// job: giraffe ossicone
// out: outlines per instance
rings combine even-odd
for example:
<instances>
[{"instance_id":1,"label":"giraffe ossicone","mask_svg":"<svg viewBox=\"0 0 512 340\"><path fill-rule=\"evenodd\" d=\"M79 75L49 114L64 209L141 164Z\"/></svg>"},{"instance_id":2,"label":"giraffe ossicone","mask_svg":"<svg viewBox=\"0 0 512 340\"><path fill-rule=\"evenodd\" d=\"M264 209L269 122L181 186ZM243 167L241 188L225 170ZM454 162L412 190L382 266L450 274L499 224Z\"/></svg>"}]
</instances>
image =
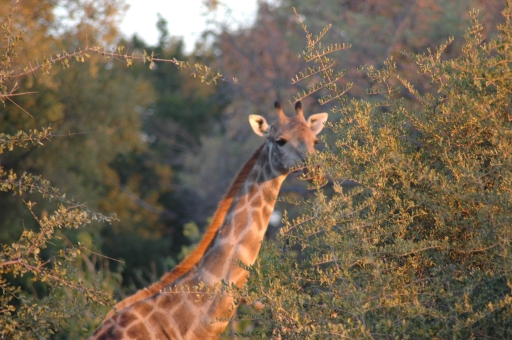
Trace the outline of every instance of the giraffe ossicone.
<instances>
[{"instance_id":1,"label":"giraffe ossicone","mask_svg":"<svg viewBox=\"0 0 512 340\"><path fill-rule=\"evenodd\" d=\"M295 104L296 115L289 117L285 115L280 104L276 101L275 106L279 120L273 125L269 125L264 117L257 115L249 115L250 126L256 134L265 138L264 144L259 147L238 173L218 207L206 232L196 249L174 269L152 285L119 302L112 311L108 313L103 323L89 339L94 340L139 340L180 339L191 340L216 339L225 328L235 309L233 297L228 294L219 296L198 298L196 292L189 292L183 287L196 287L200 285L212 287L222 282L242 287L245 283L248 272L238 264L252 265L256 259L263 239L281 186L292 166L304 160L311 153L315 152L316 135L321 131L327 119L327 113L313 114L306 120L303 114L301 102Z\"/></svg>"}]
</instances>

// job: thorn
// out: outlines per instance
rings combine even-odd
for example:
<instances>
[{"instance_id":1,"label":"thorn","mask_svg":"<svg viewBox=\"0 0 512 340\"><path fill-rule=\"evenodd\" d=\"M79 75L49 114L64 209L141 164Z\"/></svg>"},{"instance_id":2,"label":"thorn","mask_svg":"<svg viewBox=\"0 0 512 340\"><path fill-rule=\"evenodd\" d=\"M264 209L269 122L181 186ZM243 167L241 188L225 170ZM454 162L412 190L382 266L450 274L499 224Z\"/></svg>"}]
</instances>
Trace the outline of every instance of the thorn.
<instances>
[{"instance_id":1,"label":"thorn","mask_svg":"<svg viewBox=\"0 0 512 340\"><path fill-rule=\"evenodd\" d=\"M30 65L30 69L31 69L33 74L35 75L33 76L37 78L37 76L35 72L34 73L34 68L33 68L31 63L30 63L30 59L28 62L29 66Z\"/></svg>"}]
</instances>

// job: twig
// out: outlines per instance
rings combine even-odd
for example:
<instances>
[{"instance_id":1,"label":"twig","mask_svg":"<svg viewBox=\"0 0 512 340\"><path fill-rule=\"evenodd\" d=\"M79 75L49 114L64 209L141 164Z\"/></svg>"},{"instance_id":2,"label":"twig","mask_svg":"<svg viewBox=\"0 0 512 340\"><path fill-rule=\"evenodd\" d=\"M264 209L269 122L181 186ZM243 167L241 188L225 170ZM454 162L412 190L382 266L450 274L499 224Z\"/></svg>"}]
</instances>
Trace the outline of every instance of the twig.
<instances>
[{"instance_id":1,"label":"twig","mask_svg":"<svg viewBox=\"0 0 512 340\"><path fill-rule=\"evenodd\" d=\"M7 96L4 96L5 98L11 102L16 106L27 114L32 118L34 117L27 111L20 106L11 99L8 97L13 95L11 95Z\"/></svg>"},{"instance_id":2,"label":"twig","mask_svg":"<svg viewBox=\"0 0 512 340\"><path fill-rule=\"evenodd\" d=\"M22 259L16 259L18 260L13 260L7 261L0 263L0 266L6 266L15 264L20 263L21 263Z\"/></svg>"},{"instance_id":3,"label":"twig","mask_svg":"<svg viewBox=\"0 0 512 340\"><path fill-rule=\"evenodd\" d=\"M97 253L83 246L80 247L83 249L84 249L89 252L98 256L111 260L122 263L126 263L124 261L109 257L105 255Z\"/></svg>"}]
</instances>

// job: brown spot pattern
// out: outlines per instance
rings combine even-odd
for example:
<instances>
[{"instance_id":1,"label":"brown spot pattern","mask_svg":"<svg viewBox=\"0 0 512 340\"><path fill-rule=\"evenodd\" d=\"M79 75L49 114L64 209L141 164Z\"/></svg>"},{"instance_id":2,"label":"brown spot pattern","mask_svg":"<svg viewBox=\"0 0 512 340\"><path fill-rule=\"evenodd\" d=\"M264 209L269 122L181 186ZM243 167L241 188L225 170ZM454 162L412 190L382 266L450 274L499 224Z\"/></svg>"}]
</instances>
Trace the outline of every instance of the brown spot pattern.
<instances>
[{"instance_id":1,"label":"brown spot pattern","mask_svg":"<svg viewBox=\"0 0 512 340\"><path fill-rule=\"evenodd\" d=\"M198 297L195 295L191 296L191 300L192 299L195 306L198 309L202 308L205 304L210 302L211 301L209 297L205 294L202 294L198 300Z\"/></svg>"},{"instance_id":2,"label":"brown spot pattern","mask_svg":"<svg viewBox=\"0 0 512 340\"><path fill-rule=\"evenodd\" d=\"M256 233L250 230L249 233L248 231L240 241L240 245L247 247L249 249L256 245L258 242Z\"/></svg>"},{"instance_id":3,"label":"brown spot pattern","mask_svg":"<svg viewBox=\"0 0 512 340\"><path fill-rule=\"evenodd\" d=\"M216 277L220 277L222 273L224 265L228 261L228 257L230 254L232 247L230 246L224 245L220 247L218 246L210 251L209 251L205 260L203 264L203 268L207 270Z\"/></svg>"},{"instance_id":4,"label":"brown spot pattern","mask_svg":"<svg viewBox=\"0 0 512 340\"><path fill-rule=\"evenodd\" d=\"M246 224L245 222L247 218L247 211L245 211L243 216L244 222L245 223L239 223L234 225L233 235L235 239L239 239L237 238L239 237L241 232L246 229Z\"/></svg>"},{"instance_id":5,"label":"brown spot pattern","mask_svg":"<svg viewBox=\"0 0 512 340\"><path fill-rule=\"evenodd\" d=\"M235 216L234 215L234 220L239 221L245 222L246 221L248 217L248 213L246 208L239 210ZM239 229L242 229L242 231L245 224L246 223L234 223L234 234L235 238L238 238L238 236L241 230ZM242 226L242 228L239 227Z\"/></svg>"},{"instance_id":6,"label":"brown spot pattern","mask_svg":"<svg viewBox=\"0 0 512 340\"><path fill-rule=\"evenodd\" d=\"M150 335L147 329L142 322L140 322L130 327L127 331L127 335L130 337L134 339L140 340L144 340L149 339Z\"/></svg>"},{"instance_id":7,"label":"brown spot pattern","mask_svg":"<svg viewBox=\"0 0 512 340\"><path fill-rule=\"evenodd\" d=\"M177 338L175 331L170 327L170 323L165 314L157 311L150 316L149 321L152 326L153 326L155 333L157 339L169 339L167 338L173 339Z\"/></svg>"},{"instance_id":8,"label":"brown spot pattern","mask_svg":"<svg viewBox=\"0 0 512 340\"><path fill-rule=\"evenodd\" d=\"M97 338L99 340L114 340L114 331L115 325L111 325L102 332Z\"/></svg>"},{"instance_id":9,"label":"brown spot pattern","mask_svg":"<svg viewBox=\"0 0 512 340\"><path fill-rule=\"evenodd\" d=\"M119 318L118 325L123 328L127 327L128 325L137 320L137 317L133 314L129 312L124 312L119 314Z\"/></svg>"},{"instance_id":10,"label":"brown spot pattern","mask_svg":"<svg viewBox=\"0 0 512 340\"><path fill-rule=\"evenodd\" d=\"M161 312L157 311L150 316L149 321L153 326L155 326L159 324L164 324L168 322L168 321L165 314Z\"/></svg>"},{"instance_id":11,"label":"brown spot pattern","mask_svg":"<svg viewBox=\"0 0 512 340\"><path fill-rule=\"evenodd\" d=\"M189 327L190 323L191 324L195 317L193 313L191 313L185 305L182 305L173 315L173 317L176 321L178 323L178 327L180 332L180 334L184 335L187 331Z\"/></svg>"},{"instance_id":12,"label":"brown spot pattern","mask_svg":"<svg viewBox=\"0 0 512 340\"><path fill-rule=\"evenodd\" d=\"M203 318L207 319L208 325L210 332L218 327L221 322L216 322L212 323L210 322L218 318L224 318L232 316L232 311L236 308L233 304L233 298L228 296L224 296L221 298L216 298L215 302L211 305L207 312L207 316L203 316Z\"/></svg>"},{"instance_id":13,"label":"brown spot pattern","mask_svg":"<svg viewBox=\"0 0 512 340\"><path fill-rule=\"evenodd\" d=\"M165 294L161 294L158 300L158 307L162 308L167 310L172 308L173 306L172 300L170 296Z\"/></svg>"},{"instance_id":14,"label":"brown spot pattern","mask_svg":"<svg viewBox=\"0 0 512 340\"><path fill-rule=\"evenodd\" d=\"M253 198L251 202L251 206L254 207L261 207L262 203L262 200L261 195L258 194L258 195Z\"/></svg>"},{"instance_id":15,"label":"brown spot pattern","mask_svg":"<svg viewBox=\"0 0 512 340\"><path fill-rule=\"evenodd\" d=\"M193 330L193 333L197 339L217 339L218 337L219 336L215 336L214 331L209 323L208 322L208 326L204 327L206 326L200 322L197 327Z\"/></svg>"},{"instance_id":16,"label":"brown spot pattern","mask_svg":"<svg viewBox=\"0 0 512 340\"><path fill-rule=\"evenodd\" d=\"M153 306L148 303L144 301L143 301L136 303L134 306L134 310L140 314L142 316L146 316L150 314L153 310Z\"/></svg>"},{"instance_id":17,"label":"brown spot pattern","mask_svg":"<svg viewBox=\"0 0 512 340\"><path fill-rule=\"evenodd\" d=\"M246 249L247 251L248 256L250 257L250 261L252 261L256 258L260 248L260 241L257 234L253 232L248 232L243 238L240 242L240 245ZM249 263L247 264L251 264L253 263Z\"/></svg>"},{"instance_id":18,"label":"brown spot pattern","mask_svg":"<svg viewBox=\"0 0 512 340\"><path fill-rule=\"evenodd\" d=\"M263 208L263 212L264 216L270 216L272 212L273 208L269 205L268 204Z\"/></svg>"},{"instance_id":19,"label":"brown spot pattern","mask_svg":"<svg viewBox=\"0 0 512 340\"><path fill-rule=\"evenodd\" d=\"M262 224L262 219L260 211L253 211L252 214L252 220L254 225L255 223L258 227L260 230L263 223Z\"/></svg>"}]
</instances>

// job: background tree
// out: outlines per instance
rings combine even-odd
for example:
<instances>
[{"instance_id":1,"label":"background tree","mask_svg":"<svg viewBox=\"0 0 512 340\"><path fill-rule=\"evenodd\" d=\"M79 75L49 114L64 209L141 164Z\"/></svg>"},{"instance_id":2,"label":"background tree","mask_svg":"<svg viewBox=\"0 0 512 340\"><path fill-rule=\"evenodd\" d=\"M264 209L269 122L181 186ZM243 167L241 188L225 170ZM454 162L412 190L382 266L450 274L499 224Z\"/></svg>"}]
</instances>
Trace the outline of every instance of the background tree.
<instances>
[{"instance_id":1,"label":"background tree","mask_svg":"<svg viewBox=\"0 0 512 340\"><path fill-rule=\"evenodd\" d=\"M139 77L152 84L155 95L145 109L141 109L141 134L145 147L118 155L110 164L116 175L116 179L112 184L124 202L118 200L102 201L102 208L117 213L121 220L102 230L103 243L102 252L110 257L126 260L126 267L122 277L128 294L132 294L134 290L148 285L174 266L185 254L194 237L185 236L193 229L204 226L211 211L204 212L194 191L185 186L176 174L181 172L187 154L195 152L200 146L201 136L211 134L210 129L214 130L225 102L216 92L216 88L208 85L191 76L189 69L180 69L170 63L158 63L151 69L141 63L136 63L130 68L121 71ZM169 36L164 18L160 18L157 24L160 34L158 46L149 46L135 36L129 41L119 42L131 51L152 51L158 58L170 60L175 59L207 64L211 58L206 54L187 56L183 50L183 41ZM122 297L126 292L119 292ZM126 209L126 203L131 207Z\"/></svg>"}]
</instances>

